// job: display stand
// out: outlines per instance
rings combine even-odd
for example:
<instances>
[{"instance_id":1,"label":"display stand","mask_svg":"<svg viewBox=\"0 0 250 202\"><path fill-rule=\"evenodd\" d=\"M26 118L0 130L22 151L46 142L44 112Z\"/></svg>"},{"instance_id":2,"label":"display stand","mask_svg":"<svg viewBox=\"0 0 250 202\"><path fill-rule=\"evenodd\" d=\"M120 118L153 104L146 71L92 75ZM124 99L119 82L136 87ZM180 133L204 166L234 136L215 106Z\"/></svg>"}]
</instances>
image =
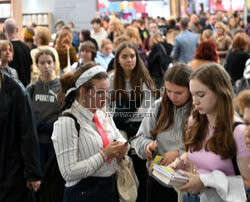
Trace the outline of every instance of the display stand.
<instances>
[{"instance_id":1,"label":"display stand","mask_svg":"<svg viewBox=\"0 0 250 202\"><path fill-rule=\"evenodd\" d=\"M3 13L2 11L3 16L0 17L0 28L2 31L3 27L3 23L7 18L11 17L15 18L18 24L18 29L19 29L18 35L20 39L21 37L21 32L20 30L22 30L22 0L0 0L0 6L4 11ZM2 4L3 7L1 7Z\"/></svg>"},{"instance_id":2,"label":"display stand","mask_svg":"<svg viewBox=\"0 0 250 202\"><path fill-rule=\"evenodd\" d=\"M48 27L52 32L52 13L25 13L21 16L23 16L23 27L24 27L29 24L31 23L35 23L38 26L44 26Z\"/></svg>"}]
</instances>

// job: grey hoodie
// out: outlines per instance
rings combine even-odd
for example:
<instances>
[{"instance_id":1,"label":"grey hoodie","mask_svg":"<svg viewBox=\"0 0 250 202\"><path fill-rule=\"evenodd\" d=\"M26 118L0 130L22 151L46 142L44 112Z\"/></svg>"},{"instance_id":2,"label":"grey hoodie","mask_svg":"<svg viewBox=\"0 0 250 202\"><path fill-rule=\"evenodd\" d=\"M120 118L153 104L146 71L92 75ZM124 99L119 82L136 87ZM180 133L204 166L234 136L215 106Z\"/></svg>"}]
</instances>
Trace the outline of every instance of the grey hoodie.
<instances>
[{"instance_id":1,"label":"grey hoodie","mask_svg":"<svg viewBox=\"0 0 250 202\"><path fill-rule=\"evenodd\" d=\"M156 140L157 145L157 149L156 154L162 156L167 152L176 150L180 152L180 156L183 152L184 146L182 140L182 131L185 123L188 117L188 112L191 105L190 101L181 107L174 106L174 121L173 125L166 130L158 134ZM155 101L155 108L150 108L148 112L149 116L144 118L137 133L143 135L135 140L135 149L138 156L143 159L146 159L146 147L150 142L155 140L153 136L152 137L152 132L156 125L157 117L161 103L162 99Z\"/></svg>"},{"instance_id":2,"label":"grey hoodie","mask_svg":"<svg viewBox=\"0 0 250 202\"><path fill-rule=\"evenodd\" d=\"M27 89L30 94L33 104L35 115L35 116L37 127L41 126L46 127L52 127L49 129L52 129L54 121L56 121L61 110L60 107L59 103L57 99L57 93L59 92L60 88L60 82L58 78L57 78L52 81L48 83L43 83L38 77L38 79L28 86ZM50 133L49 135L44 132L40 132L38 128L38 132L39 140L40 142L47 143L51 142Z\"/></svg>"}]
</instances>

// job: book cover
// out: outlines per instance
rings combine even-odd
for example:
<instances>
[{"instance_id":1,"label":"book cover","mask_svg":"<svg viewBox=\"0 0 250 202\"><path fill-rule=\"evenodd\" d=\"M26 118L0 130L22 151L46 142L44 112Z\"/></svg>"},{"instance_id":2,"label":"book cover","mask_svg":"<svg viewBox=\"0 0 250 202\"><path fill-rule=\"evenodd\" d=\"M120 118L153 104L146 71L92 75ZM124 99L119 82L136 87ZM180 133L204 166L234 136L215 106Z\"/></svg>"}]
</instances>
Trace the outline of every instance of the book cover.
<instances>
[{"instance_id":1,"label":"book cover","mask_svg":"<svg viewBox=\"0 0 250 202\"><path fill-rule=\"evenodd\" d=\"M157 171L158 170L153 170L152 173L152 177L157 181L164 186L168 187L171 186L180 186L184 184L185 182L174 181L167 177L163 174Z\"/></svg>"},{"instance_id":2,"label":"book cover","mask_svg":"<svg viewBox=\"0 0 250 202\"><path fill-rule=\"evenodd\" d=\"M160 177L161 175L161 178L165 179L165 183L168 184L172 181L175 182L179 182L177 183L183 184L187 182L188 182L188 177L181 175L179 171L166 166L158 165L154 165L153 168L153 175Z\"/></svg>"},{"instance_id":3,"label":"book cover","mask_svg":"<svg viewBox=\"0 0 250 202\"><path fill-rule=\"evenodd\" d=\"M163 157L159 155L156 155L154 159L151 163L148 169L150 171L154 170L153 169L153 167L156 163L156 165L160 164L161 161Z\"/></svg>"}]
</instances>

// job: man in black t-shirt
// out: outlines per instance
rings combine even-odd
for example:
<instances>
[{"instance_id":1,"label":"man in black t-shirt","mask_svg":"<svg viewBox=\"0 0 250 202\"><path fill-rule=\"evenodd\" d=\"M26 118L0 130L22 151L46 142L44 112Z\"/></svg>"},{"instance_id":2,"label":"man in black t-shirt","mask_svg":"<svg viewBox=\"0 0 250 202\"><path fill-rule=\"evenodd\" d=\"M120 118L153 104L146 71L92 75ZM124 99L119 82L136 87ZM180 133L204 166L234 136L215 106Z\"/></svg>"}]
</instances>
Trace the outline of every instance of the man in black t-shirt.
<instances>
[{"instance_id":1,"label":"man in black t-shirt","mask_svg":"<svg viewBox=\"0 0 250 202\"><path fill-rule=\"evenodd\" d=\"M31 71L32 60L30 55L30 51L27 45L18 39L17 35L18 31L18 25L15 19L13 18L9 18L5 20L4 25L3 31L5 32L8 39L12 43L14 51L13 60L13 61L9 63L9 66L15 69L16 69L19 78L25 87L30 83L30 79Z\"/></svg>"}]
</instances>

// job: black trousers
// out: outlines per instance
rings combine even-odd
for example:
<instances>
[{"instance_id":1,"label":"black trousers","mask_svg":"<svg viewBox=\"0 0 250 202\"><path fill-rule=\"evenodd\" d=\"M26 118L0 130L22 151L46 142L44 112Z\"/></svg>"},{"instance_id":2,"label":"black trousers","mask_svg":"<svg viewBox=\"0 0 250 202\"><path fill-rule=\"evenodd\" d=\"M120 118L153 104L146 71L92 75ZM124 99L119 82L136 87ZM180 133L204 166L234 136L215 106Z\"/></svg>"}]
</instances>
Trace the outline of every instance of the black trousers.
<instances>
[{"instance_id":1,"label":"black trousers","mask_svg":"<svg viewBox=\"0 0 250 202\"><path fill-rule=\"evenodd\" d=\"M150 176L148 176L147 187L147 197L146 201L149 202L177 202L178 200L178 196L176 191L172 188L168 188L164 186L163 186L155 180Z\"/></svg>"},{"instance_id":2,"label":"black trousers","mask_svg":"<svg viewBox=\"0 0 250 202\"><path fill-rule=\"evenodd\" d=\"M90 177L83 179L78 183L75 185L71 187L65 187L64 191L63 202L119 202L119 197L117 187L116 179L116 175L115 174L110 177Z\"/></svg>"},{"instance_id":3,"label":"black trousers","mask_svg":"<svg viewBox=\"0 0 250 202\"><path fill-rule=\"evenodd\" d=\"M146 166L146 160L142 160L142 159L138 157L134 149L132 148L131 148L128 154L132 159L133 160L134 168L136 174L139 182L138 192L138 196L136 202L146 202L146 188L148 172ZM140 126L141 122L131 122L129 123L125 123L123 124L123 128L119 128L127 133L128 137L129 138L135 136Z\"/></svg>"},{"instance_id":4,"label":"black trousers","mask_svg":"<svg viewBox=\"0 0 250 202\"><path fill-rule=\"evenodd\" d=\"M132 152L129 153L129 155L132 159L133 160L134 168L136 174L139 182L138 192L138 196L136 201L139 202L146 202L146 189L148 173L146 166L146 160L143 160L139 158L136 154L131 154L134 153L132 149Z\"/></svg>"}]
</instances>

